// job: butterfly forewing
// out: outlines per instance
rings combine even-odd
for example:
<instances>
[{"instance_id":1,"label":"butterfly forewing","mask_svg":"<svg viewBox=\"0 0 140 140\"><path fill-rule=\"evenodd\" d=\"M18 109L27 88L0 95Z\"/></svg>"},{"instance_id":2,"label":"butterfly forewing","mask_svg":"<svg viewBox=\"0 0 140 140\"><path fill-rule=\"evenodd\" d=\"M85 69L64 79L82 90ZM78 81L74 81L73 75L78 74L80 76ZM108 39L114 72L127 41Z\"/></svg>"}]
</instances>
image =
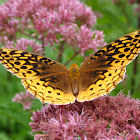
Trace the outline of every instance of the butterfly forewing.
<instances>
[{"instance_id":1,"label":"butterfly forewing","mask_svg":"<svg viewBox=\"0 0 140 140\"><path fill-rule=\"evenodd\" d=\"M83 101L93 100L93 99L102 95L109 94L111 90L115 88L118 83L123 79L125 72L125 68L131 61L135 59L135 58L138 54L140 50L140 31L135 31L120 38L110 43L86 60L82 65L80 69L81 73L81 78L79 82L81 86L77 99L77 100L82 102ZM88 77L88 84L86 88L82 85L83 81Z\"/></svg>"},{"instance_id":2,"label":"butterfly forewing","mask_svg":"<svg viewBox=\"0 0 140 140\"><path fill-rule=\"evenodd\" d=\"M26 52L19 50L7 49L4 48L0 49L0 61L9 71L13 73L17 76L21 78L22 78L22 82L26 89L32 93L37 97L43 102L45 102L53 104L67 104L72 103L75 101L75 97L72 93L70 86L70 82L68 74L68 70L66 67L59 63L45 57L37 55L32 53Z\"/></svg>"}]
</instances>

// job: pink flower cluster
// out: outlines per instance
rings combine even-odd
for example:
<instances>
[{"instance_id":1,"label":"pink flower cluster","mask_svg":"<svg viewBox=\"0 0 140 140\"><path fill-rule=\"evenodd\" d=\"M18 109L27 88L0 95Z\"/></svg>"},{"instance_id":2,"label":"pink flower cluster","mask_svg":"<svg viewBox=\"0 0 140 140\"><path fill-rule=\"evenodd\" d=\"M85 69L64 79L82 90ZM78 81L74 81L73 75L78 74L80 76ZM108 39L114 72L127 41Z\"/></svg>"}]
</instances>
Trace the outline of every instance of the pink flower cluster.
<instances>
[{"instance_id":1,"label":"pink flower cluster","mask_svg":"<svg viewBox=\"0 0 140 140\"><path fill-rule=\"evenodd\" d=\"M31 120L34 121L30 123L31 128L33 133L38 133L34 135L35 140L40 140L40 139L44 140L57 139L55 140L62 139L72 140L76 139L91 140L95 139L98 140L131 140L140 139L140 101L134 99L129 96L125 97L123 94L119 94L115 97L109 96L104 96L96 99L92 101L88 102L79 103L77 102L73 104L64 106L58 106L48 105L44 107L39 111L34 112Z\"/></svg>"},{"instance_id":2,"label":"pink flower cluster","mask_svg":"<svg viewBox=\"0 0 140 140\"><path fill-rule=\"evenodd\" d=\"M44 48L49 42L50 44L57 43L61 46L62 40L70 46L76 47L78 46L81 52L84 56L84 52L89 49L97 50L97 47L102 47L105 45L103 31L92 31L91 29L96 23L96 16L92 10L83 3L78 0L20 0L9 0L8 2L0 6L0 34L1 34L0 38L0 42L3 46L8 47L15 47L18 49L23 49L23 50L27 49L28 45L38 52L43 51L39 54L43 54ZM85 45L90 41L92 42L88 45ZM95 35L95 38L92 37Z\"/></svg>"},{"instance_id":3,"label":"pink flower cluster","mask_svg":"<svg viewBox=\"0 0 140 140\"><path fill-rule=\"evenodd\" d=\"M40 45L37 41L36 43L35 40L29 40L25 38L21 38L17 40L15 44L14 41L7 41L5 45L7 49L8 48L13 49L15 48L19 50L24 50L25 52L28 48L29 47L30 47L32 48L32 52L36 53L41 55L43 51L43 49L41 45L41 43Z\"/></svg>"},{"instance_id":4,"label":"pink flower cluster","mask_svg":"<svg viewBox=\"0 0 140 140\"><path fill-rule=\"evenodd\" d=\"M13 102L21 103L23 105L23 109L26 110L30 110L31 109L32 101L34 98L32 94L26 91L25 93L21 92L16 94L14 98L13 97Z\"/></svg>"}]
</instances>

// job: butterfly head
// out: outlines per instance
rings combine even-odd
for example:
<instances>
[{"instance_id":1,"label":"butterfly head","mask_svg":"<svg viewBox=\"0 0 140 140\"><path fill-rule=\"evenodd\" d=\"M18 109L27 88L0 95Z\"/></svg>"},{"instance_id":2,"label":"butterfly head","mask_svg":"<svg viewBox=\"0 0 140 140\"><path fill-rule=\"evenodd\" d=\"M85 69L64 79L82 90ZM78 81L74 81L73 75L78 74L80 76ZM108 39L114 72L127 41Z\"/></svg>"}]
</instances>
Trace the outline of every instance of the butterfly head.
<instances>
[{"instance_id":1,"label":"butterfly head","mask_svg":"<svg viewBox=\"0 0 140 140\"><path fill-rule=\"evenodd\" d=\"M71 79L75 79L79 78L79 69L78 65L74 64L72 64L69 70L69 75Z\"/></svg>"}]
</instances>

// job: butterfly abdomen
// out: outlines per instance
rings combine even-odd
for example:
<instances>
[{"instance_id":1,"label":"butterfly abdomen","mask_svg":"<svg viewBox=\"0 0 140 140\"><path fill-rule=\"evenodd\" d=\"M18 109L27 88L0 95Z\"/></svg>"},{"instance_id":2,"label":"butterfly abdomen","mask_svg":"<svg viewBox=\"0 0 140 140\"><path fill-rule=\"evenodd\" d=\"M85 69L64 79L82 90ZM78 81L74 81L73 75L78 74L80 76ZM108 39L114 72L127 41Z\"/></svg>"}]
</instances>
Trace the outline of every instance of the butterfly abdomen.
<instances>
[{"instance_id":1,"label":"butterfly abdomen","mask_svg":"<svg viewBox=\"0 0 140 140\"><path fill-rule=\"evenodd\" d=\"M69 71L69 76L71 81L71 85L72 91L75 96L78 94L79 90L79 79L80 73L79 68L76 64L72 64Z\"/></svg>"}]
</instances>

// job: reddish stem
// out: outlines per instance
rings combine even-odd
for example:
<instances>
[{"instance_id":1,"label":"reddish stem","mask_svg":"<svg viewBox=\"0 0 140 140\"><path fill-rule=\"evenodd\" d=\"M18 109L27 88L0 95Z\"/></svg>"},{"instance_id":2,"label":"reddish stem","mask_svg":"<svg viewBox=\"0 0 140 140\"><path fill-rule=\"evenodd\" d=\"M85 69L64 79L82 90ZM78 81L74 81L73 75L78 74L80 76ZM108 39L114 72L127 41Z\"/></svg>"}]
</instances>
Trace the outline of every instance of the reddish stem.
<instances>
[{"instance_id":1,"label":"reddish stem","mask_svg":"<svg viewBox=\"0 0 140 140\"><path fill-rule=\"evenodd\" d=\"M56 60L61 63L62 61L62 56L64 49L64 42L63 42L60 47L60 51L59 55L58 55Z\"/></svg>"}]
</instances>

